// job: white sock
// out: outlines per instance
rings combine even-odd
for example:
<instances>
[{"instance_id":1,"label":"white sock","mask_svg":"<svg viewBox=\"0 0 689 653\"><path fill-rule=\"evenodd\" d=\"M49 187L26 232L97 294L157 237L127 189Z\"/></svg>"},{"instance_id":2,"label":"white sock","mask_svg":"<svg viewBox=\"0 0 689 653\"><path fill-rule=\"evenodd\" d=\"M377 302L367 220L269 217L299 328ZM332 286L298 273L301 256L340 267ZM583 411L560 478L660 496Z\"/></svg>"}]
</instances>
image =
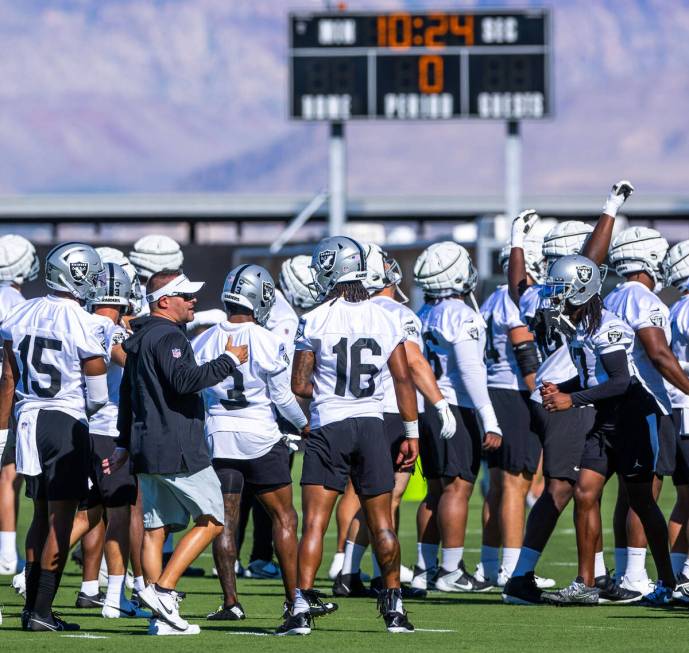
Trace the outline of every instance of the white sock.
<instances>
[{"instance_id":1,"label":"white sock","mask_svg":"<svg viewBox=\"0 0 689 653\"><path fill-rule=\"evenodd\" d=\"M627 559L627 551L626 547L616 547L614 555L615 561L615 575L618 580L626 573Z\"/></svg>"},{"instance_id":2,"label":"white sock","mask_svg":"<svg viewBox=\"0 0 689 653\"><path fill-rule=\"evenodd\" d=\"M124 596L124 585L125 575L111 575L108 576L108 584L106 598L106 602L110 605L119 607L121 598Z\"/></svg>"},{"instance_id":3,"label":"white sock","mask_svg":"<svg viewBox=\"0 0 689 653\"><path fill-rule=\"evenodd\" d=\"M93 596L99 593L99 585L98 580L91 580L89 581L82 581L80 591L88 596Z\"/></svg>"},{"instance_id":4,"label":"white sock","mask_svg":"<svg viewBox=\"0 0 689 653\"><path fill-rule=\"evenodd\" d=\"M682 570L682 574L686 577L689 578L689 557L688 555L684 562Z\"/></svg>"},{"instance_id":5,"label":"white sock","mask_svg":"<svg viewBox=\"0 0 689 653\"><path fill-rule=\"evenodd\" d=\"M437 567L437 560L439 545L427 543L417 542L417 567L422 570L432 569Z\"/></svg>"},{"instance_id":6,"label":"white sock","mask_svg":"<svg viewBox=\"0 0 689 653\"><path fill-rule=\"evenodd\" d=\"M682 572L685 561L687 557L687 553L681 553L673 552L670 554L673 573L676 577Z\"/></svg>"},{"instance_id":7,"label":"white sock","mask_svg":"<svg viewBox=\"0 0 689 653\"><path fill-rule=\"evenodd\" d=\"M294 615L310 611L309 610L309 605L307 601L303 597L300 589L295 589L295 598L293 610Z\"/></svg>"},{"instance_id":8,"label":"white sock","mask_svg":"<svg viewBox=\"0 0 689 653\"><path fill-rule=\"evenodd\" d=\"M371 551L372 567L373 567L372 578L380 578L382 575L382 573L378 563L377 558L374 551Z\"/></svg>"},{"instance_id":9,"label":"white sock","mask_svg":"<svg viewBox=\"0 0 689 653\"><path fill-rule=\"evenodd\" d=\"M16 531L4 531L0 533L0 558L1 558L7 561L12 561L17 559L16 538Z\"/></svg>"},{"instance_id":10,"label":"white sock","mask_svg":"<svg viewBox=\"0 0 689 653\"><path fill-rule=\"evenodd\" d=\"M627 547L627 564L625 572L625 576L631 581L639 581L647 578L647 573L645 568L646 552L646 548Z\"/></svg>"},{"instance_id":11,"label":"white sock","mask_svg":"<svg viewBox=\"0 0 689 653\"><path fill-rule=\"evenodd\" d=\"M444 570L449 571L453 571L457 569L462 559L464 547L457 547L447 548L443 547L441 550L441 565Z\"/></svg>"},{"instance_id":12,"label":"white sock","mask_svg":"<svg viewBox=\"0 0 689 653\"><path fill-rule=\"evenodd\" d=\"M174 549L173 537L170 533L165 540L164 542L163 551L164 554L168 553L172 553Z\"/></svg>"},{"instance_id":13,"label":"white sock","mask_svg":"<svg viewBox=\"0 0 689 653\"><path fill-rule=\"evenodd\" d=\"M503 547L502 558L502 564L503 572L509 577L511 577L518 561L521 548L517 548Z\"/></svg>"},{"instance_id":14,"label":"white sock","mask_svg":"<svg viewBox=\"0 0 689 653\"><path fill-rule=\"evenodd\" d=\"M399 613L404 613L403 605L401 596L398 596L396 600L396 604L395 605L394 610Z\"/></svg>"},{"instance_id":15,"label":"white sock","mask_svg":"<svg viewBox=\"0 0 689 653\"><path fill-rule=\"evenodd\" d=\"M600 551L595 553L595 559L594 566L595 564L594 576L596 578L607 575L606 565L605 567L604 552Z\"/></svg>"},{"instance_id":16,"label":"white sock","mask_svg":"<svg viewBox=\"0 0 689 653\"><path fill-rule=\"evenodd\" d=\"M524 575L529 572L533 572L540 558L542 552L526 547L521 547L518 560L512 574L515 577Z\"/></svg>"},{"instance_id":17,"label":"white sock","mask_svg":"<svg viewBox=\"0 0 689 653\"><path fill-rule=\"evenodd\" d=\"M133 588L137 593L143 591L145 588L145 584L144 577L142 576L138 576L134 577L134 588Z\"/></svg>"},{"instance_id":18,"label":"white sock","mask_svg":"<svg viewBox=\"0 0 689 653\"><path fill-rule=\"evenodd\" d=\"M341 573L343 575L355 573L360 570L360 566L366 547L357 544L349 540L346 540L344 560Z\"/></svg>"},{"instance_id":19,"label":"white sock","mask_svg":"<svg viewBox=\"0 0 689 653\"><path fill-rule=\"evenodd\" d=\"M497 577L499 569L499 547L495 547L483 545L481 547L480 562L482 566L483 576L487 581L488 579L495 580Z\"/></svg>"}]
</instances>

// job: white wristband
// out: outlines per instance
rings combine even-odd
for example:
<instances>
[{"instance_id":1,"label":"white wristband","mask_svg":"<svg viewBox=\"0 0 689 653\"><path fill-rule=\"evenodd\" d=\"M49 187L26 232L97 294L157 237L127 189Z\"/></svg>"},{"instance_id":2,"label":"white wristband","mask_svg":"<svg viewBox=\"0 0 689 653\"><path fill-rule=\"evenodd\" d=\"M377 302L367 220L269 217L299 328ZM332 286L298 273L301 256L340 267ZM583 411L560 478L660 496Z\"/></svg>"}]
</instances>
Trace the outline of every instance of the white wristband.
<instances>
[{"instance_id":1,"label":"white wristband","mask_svg":"<svg viewBox=\"0 0 689 653\"><path fill-rule=\"evenodd\" d=\"M502 432L499 426L492 404L489 403L478 409L479 416L480 416L483 429L485 433L491 432L502 437Z\"/></svg>"},{"instance_id":2,"label":"white wristband","mask_svg":"<svg viewBox=\"0 0 689 653\"><path fill-rule=\"evenodd\" d=\"M414 439L418 439L419 435L418 420L412 421L404 421L403 424L406 438Z\"/></svg>"}]
</instances>

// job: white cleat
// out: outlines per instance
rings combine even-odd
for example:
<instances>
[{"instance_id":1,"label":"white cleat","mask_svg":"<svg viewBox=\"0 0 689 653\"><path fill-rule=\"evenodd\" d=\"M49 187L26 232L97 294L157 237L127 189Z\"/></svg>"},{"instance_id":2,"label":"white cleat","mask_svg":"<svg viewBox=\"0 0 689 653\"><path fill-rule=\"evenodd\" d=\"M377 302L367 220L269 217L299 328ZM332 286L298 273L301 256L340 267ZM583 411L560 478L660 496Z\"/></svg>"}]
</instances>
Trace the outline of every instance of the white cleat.
<instances>
[{"instance_id":1,"label":"white cleat","mask_svg":"<svg viewBox=\"0 0 689 653\"><path fill-rule=\"evenodd\" d=\"M133 574L129 571L127 571L125 577L125 585L126 589L131 590L134 588L134 579Z\"/></svg>"},{"instance_id":2,"label":"white cleat","mask_svg":"<svg viewBox=\"0 0 689 653\"><path fill-rule=\"evenodd\" d=\"M200 627L195 624L188 624L186 629L182 630L173 627L161 619L154 618L150 620L147 634L155 636L165 636L194 635L200 634Z\"/></svg>"},{"instance_id":3,"label":"white cleat","mask_svg":"<svg viewBox=\"0 0 689 653\"><path fill-rule=\"evenodd\" d=\"M179 607L180 597L176 591L165 592L161 592L157 590L154 584L149 584L145 589L139 592L138 596L141 603L168 624L180 631L186 631L190 624L179 615Z\"/></svg>"},{"instance_id":4,"label":"white cleat","mask_svg":"<svg viewBox=\"0 0 689 653\"><path fill-rule=\"evenodd\" d=\"M411 583L411 587L414 589L423 590L431 590L436 588L433 580L438 570L437 566L429 569L422 570L417 566L415 566Z\"/></svg>"},{"instance_id":5,"label":"white cleat","mask_svg":"<svg viewBox=\"0 0 689 653\"><path fill-rule=\"evenodd\" d=\"M494 577L492 578L485 575L484 570L483 563L479 562L473 575L476 580L482 583L489 583L494 586L497 586L497 578Z\"/></svg>"},{"instance_id":6,"label":"white cleat","mask_svg":"<svg viewBox=\"0 0 689 653\"><path fill-rule=\"evenodd\" d=\"M414 572L409 568L401 564L400 567L400 583L411 583L414 577Z\"/></svg>"},{"instance_id":7,"label":"white cleat","mask_svg":"<svg viewBox=\"0 0 689 653\"><path fill-rule=\"evenodd\" d=\"M534 578L538 589L548 589L554 587L556 583L555 579L550 578L546 578L535 575Z\"/></svg>"},{"instance_id":8,"label":"white cleat","mask_svg":"<svg viewBox=\"0 0 689 653\"><path fill-rule=\"evenodd\" d=\"M101 611L104 618L142 618L151 619L152 615L150 612L142 609L126 598L122 598L117 606L105 602Z\"/></svg>"},{"instance_id":9,"label":"white cleat","mask_svg":"<svg viewBox=\"0 0 689 653\"><path fill-rule=\"evenodd\" d=\"M18 573L23 567L19 558L15 557L10 559L6 558L0 558L0 575L14 575Z\"/></svg>"},{"instance_id":10,"label":"white cleat","mask_svg":"<svg viewBox=\"0 0 689 653\"><path fill-rule=\"evenodd\" d=\"M442 592L469 592L473 590L473 585L470 578L461 567L453 571L448 572L441 567L435 579L435 589Z\"/></svg>"},{"instance_id":11,"label":"white cleat","mask_svg":"<svg viewBox=\"0 0 689 653\"><path fill-rule=\"evenodd\" d=\"M622 576L620 581L619 586L630 591L640 592L644 596L652 593L655 589L655 583L647 576L639 580L632 581L626 576Z\"/></svg>"},{"instance_id":12,"label":"white cleat","mask_svg":"<svg viewBox=\"0 0 689 653\"><path fill-rule=\"evenodd\" d=\"M342 569L344 563L344 559L345 555L344 552L336 552L331 563L328 573L329 580L335 580L338 575Z\"/></svg>"},{"instance_id":13,"label":"white cleat","mask_svg":"<svg viewBox=\"0 0 689 653\"><path fill-rule=\"evenodd\" d=\"M496 585L501 588L505 586L510 577L505 571L502 566L500 567L498 573Z\"/></svg>"},{"instance_id":14,"label":"white cleat","mask_svg":"<svg viewBox=\"0 0 689 653\"><path fill-rule=\"evenodd\" d=\"M11 584L14 589L16 593L25 598L26 594L26 581L25 572L21 571L12 578Z\"/></svg>"}]
</instances>

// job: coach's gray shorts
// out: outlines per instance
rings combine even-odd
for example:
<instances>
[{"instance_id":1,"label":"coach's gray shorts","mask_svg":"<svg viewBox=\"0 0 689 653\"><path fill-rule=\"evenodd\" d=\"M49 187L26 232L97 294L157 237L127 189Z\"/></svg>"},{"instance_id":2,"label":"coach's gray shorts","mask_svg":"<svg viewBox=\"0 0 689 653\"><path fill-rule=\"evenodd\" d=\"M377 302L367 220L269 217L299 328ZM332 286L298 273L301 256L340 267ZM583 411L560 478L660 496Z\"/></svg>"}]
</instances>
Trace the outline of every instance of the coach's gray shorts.
<instances>
[{"instance_id":1,"label":"coach's gray shorts","mask_svg":"<svg viewBox=\"0 0 689 653\"><path fill-rule=\"evenodd\" d=\"M211 516L220 524L224 524L224 504L219 480L213 468L209 466L196 473L162 474L136 474L143 499L143 520L145 529L154 529L166 526L172 531L178 531L186 528L190 518L194 520L203 515Z\"/></svg>"}]
</instances>

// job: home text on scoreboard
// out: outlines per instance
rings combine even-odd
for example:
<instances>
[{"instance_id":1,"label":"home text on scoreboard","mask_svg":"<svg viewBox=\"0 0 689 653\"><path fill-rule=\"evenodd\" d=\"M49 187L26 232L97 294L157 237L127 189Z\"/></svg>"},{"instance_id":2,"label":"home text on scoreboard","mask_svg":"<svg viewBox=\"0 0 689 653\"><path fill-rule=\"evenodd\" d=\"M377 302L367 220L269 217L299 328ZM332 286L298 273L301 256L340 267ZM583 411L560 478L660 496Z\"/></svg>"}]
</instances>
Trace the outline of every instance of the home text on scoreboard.
<instances>
[{"instance_id":1,"label":"home text on scoreboard","mask_svg":"<svg viewBox=\"0 0 689 653\"><path fill-rule=\"evenodd\" d=\"M355 119L438 120L474 118L510 120L541 119L551 115L550 78L550 15L545 9L521 11L467 11L408 13L314 13L290 15L290 114L293 119L339 121Z\"/></svg>"}]
</instances>

